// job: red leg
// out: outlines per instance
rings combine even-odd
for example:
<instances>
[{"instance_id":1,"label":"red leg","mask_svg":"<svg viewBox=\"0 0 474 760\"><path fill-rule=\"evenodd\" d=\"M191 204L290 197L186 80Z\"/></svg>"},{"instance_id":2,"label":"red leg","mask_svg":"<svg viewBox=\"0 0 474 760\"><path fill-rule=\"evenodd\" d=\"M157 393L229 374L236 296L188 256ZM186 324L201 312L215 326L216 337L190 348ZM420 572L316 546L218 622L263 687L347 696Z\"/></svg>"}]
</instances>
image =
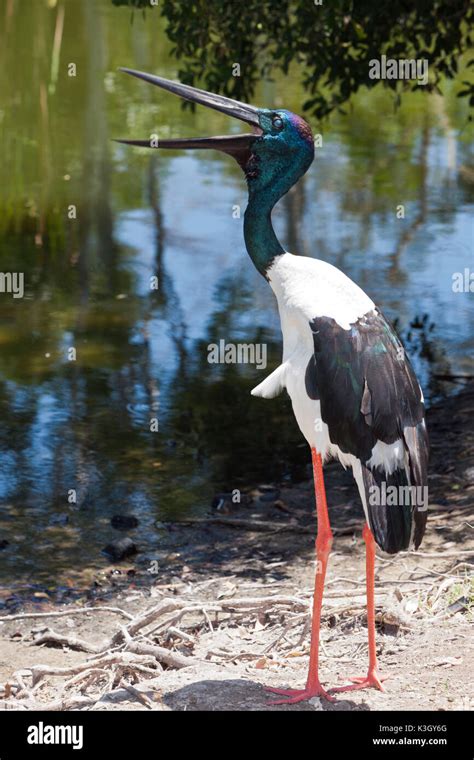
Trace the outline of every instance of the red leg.
<instances>
[{"instance_id":1,"label":"red leg","mask_svg":"<svg viewBox=\"0 0 474 760\"><path fill-rule=\"evenodd\" d=\"M375 687L384 692L382 681L386 679L379 676L376 653L375 630L374 578L375 556L375 541L368 525L366 523L363 530L363 536L366 546L366 571L367 605L368 646L369 650L369 665L367 677L356 677L349 679L354 682L348 686L337 687L330 690L333 692L340 692L353 690L370 687Z\"/></svg>"},{"instance_id":2,"label":"red leg","mask_svg":"<svg viewBox=\"0 0 474 760\"><path fill-rule=\"evenodd\" d=\"M272 692L288 698L276 701L269 704L290 704L309 699L315 696L322 696L329 700L333 700L322 687L319 680L319 645L321 610L325 577L328 559L332 544L333 538L329 521L324 484L321 455L311 448L316 499L317 519L316 560L316 567L315 588L313 600L312 622L309 669L307 681L305 689L291 690L268 688Z\"/></svg>"}]
</instances>

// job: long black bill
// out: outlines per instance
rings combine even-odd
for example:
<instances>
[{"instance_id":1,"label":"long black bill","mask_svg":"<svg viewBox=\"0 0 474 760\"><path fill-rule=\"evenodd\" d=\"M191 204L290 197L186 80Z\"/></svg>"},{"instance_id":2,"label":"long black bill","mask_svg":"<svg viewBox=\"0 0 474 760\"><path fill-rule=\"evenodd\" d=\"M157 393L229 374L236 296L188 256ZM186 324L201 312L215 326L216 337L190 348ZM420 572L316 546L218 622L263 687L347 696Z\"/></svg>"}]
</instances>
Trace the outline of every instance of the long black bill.
<instances>
[{"instance_id":1,"label":"long black bill","mask_svg":"<svg viewBox=\"0 0 474 760\"><path fill-rule=\"evenodd\" d=\"M254 132L246 134L225 136L194 138L134 140L122 139L116 141L122 143L142 147L177 149L217 149L234 157L243 168L246 164L250 155L252 144L260 132L258 109L252 105L248 105L224 96L214 94L200 89L142 72L122 67L122 71L152 84L160 87L189 101L206 106L246 122L254 128Z\"/></svg>"}]
</instances>

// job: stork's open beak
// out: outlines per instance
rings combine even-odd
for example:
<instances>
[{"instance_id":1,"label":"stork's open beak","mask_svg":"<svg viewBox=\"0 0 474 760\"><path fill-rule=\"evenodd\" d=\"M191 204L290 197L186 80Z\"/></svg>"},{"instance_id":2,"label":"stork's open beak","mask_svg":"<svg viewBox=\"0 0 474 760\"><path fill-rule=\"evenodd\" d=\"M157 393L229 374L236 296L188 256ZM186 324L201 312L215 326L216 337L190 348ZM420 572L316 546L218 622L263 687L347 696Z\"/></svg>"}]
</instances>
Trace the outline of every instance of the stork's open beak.
<instances>
[{"instance_id":1,"label":"stork's open beak","mask_svg":"<svg viewBox=\"0 0 474 760\"><path fill-rule=\"evenodd\" d=\"M173 149L217 149L234 157L243 168L247 163L253 142L262 132L259 125L258 109L252 105L248 105L224 96L213 94L203 90L146 73L122 67L120 70L166 90L194 103L201 104L241 120L252 126L253 132L239 135L193 138L160 139L154 143L149 140L120 139L116 142L143 147L153 147Z\"/></svg>"}]
</instances>

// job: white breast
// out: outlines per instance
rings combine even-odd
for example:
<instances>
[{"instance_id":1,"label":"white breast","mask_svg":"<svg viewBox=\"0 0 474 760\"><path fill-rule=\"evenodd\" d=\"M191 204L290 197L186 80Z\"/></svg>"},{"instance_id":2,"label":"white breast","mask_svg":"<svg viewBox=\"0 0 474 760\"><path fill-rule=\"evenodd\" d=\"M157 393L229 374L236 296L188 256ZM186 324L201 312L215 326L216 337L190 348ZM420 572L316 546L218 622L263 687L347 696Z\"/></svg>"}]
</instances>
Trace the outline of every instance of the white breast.
<instances>
[{"instance_id":1,"label":"white breast","mask_svg":"<svg viewBox=\"0 0 474 760\"><path fill-rule=\"evenodd\" d=\"M343 329L349 329L351 324L366 313L374 308L374 304L364 291L337 268L323 261L306 257L301 257L286 253L276 258L268 272L269 282L277 298L281 314L285 312L294 319L300 318L307 323L316 317L323 316L334 319Z\"/></svg>"}]
</instances>

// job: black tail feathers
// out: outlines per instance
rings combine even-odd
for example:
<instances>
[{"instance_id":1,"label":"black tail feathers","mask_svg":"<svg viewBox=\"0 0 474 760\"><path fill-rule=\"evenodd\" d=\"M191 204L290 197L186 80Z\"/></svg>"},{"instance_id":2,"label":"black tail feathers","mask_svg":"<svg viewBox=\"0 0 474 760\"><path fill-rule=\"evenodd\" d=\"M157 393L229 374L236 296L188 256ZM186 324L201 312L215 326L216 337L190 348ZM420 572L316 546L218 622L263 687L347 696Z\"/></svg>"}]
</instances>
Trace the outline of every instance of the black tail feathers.
<instances>
[{"instance_id":1,"label":"black tail feathers","mask_svg":"<svg viewBox=\"0 0 474 760\"><path fill-rule=\"evenodd\" d=\"M416 549L421 542L427 517L426 495L424 486L410 486L405 469L399 469L388 475L382 471L376 469L372 470L362 464L362 470L370 528L377 544L383 551L392 554L408 549L413 539Z\"/></svg>"}]
</instances>

